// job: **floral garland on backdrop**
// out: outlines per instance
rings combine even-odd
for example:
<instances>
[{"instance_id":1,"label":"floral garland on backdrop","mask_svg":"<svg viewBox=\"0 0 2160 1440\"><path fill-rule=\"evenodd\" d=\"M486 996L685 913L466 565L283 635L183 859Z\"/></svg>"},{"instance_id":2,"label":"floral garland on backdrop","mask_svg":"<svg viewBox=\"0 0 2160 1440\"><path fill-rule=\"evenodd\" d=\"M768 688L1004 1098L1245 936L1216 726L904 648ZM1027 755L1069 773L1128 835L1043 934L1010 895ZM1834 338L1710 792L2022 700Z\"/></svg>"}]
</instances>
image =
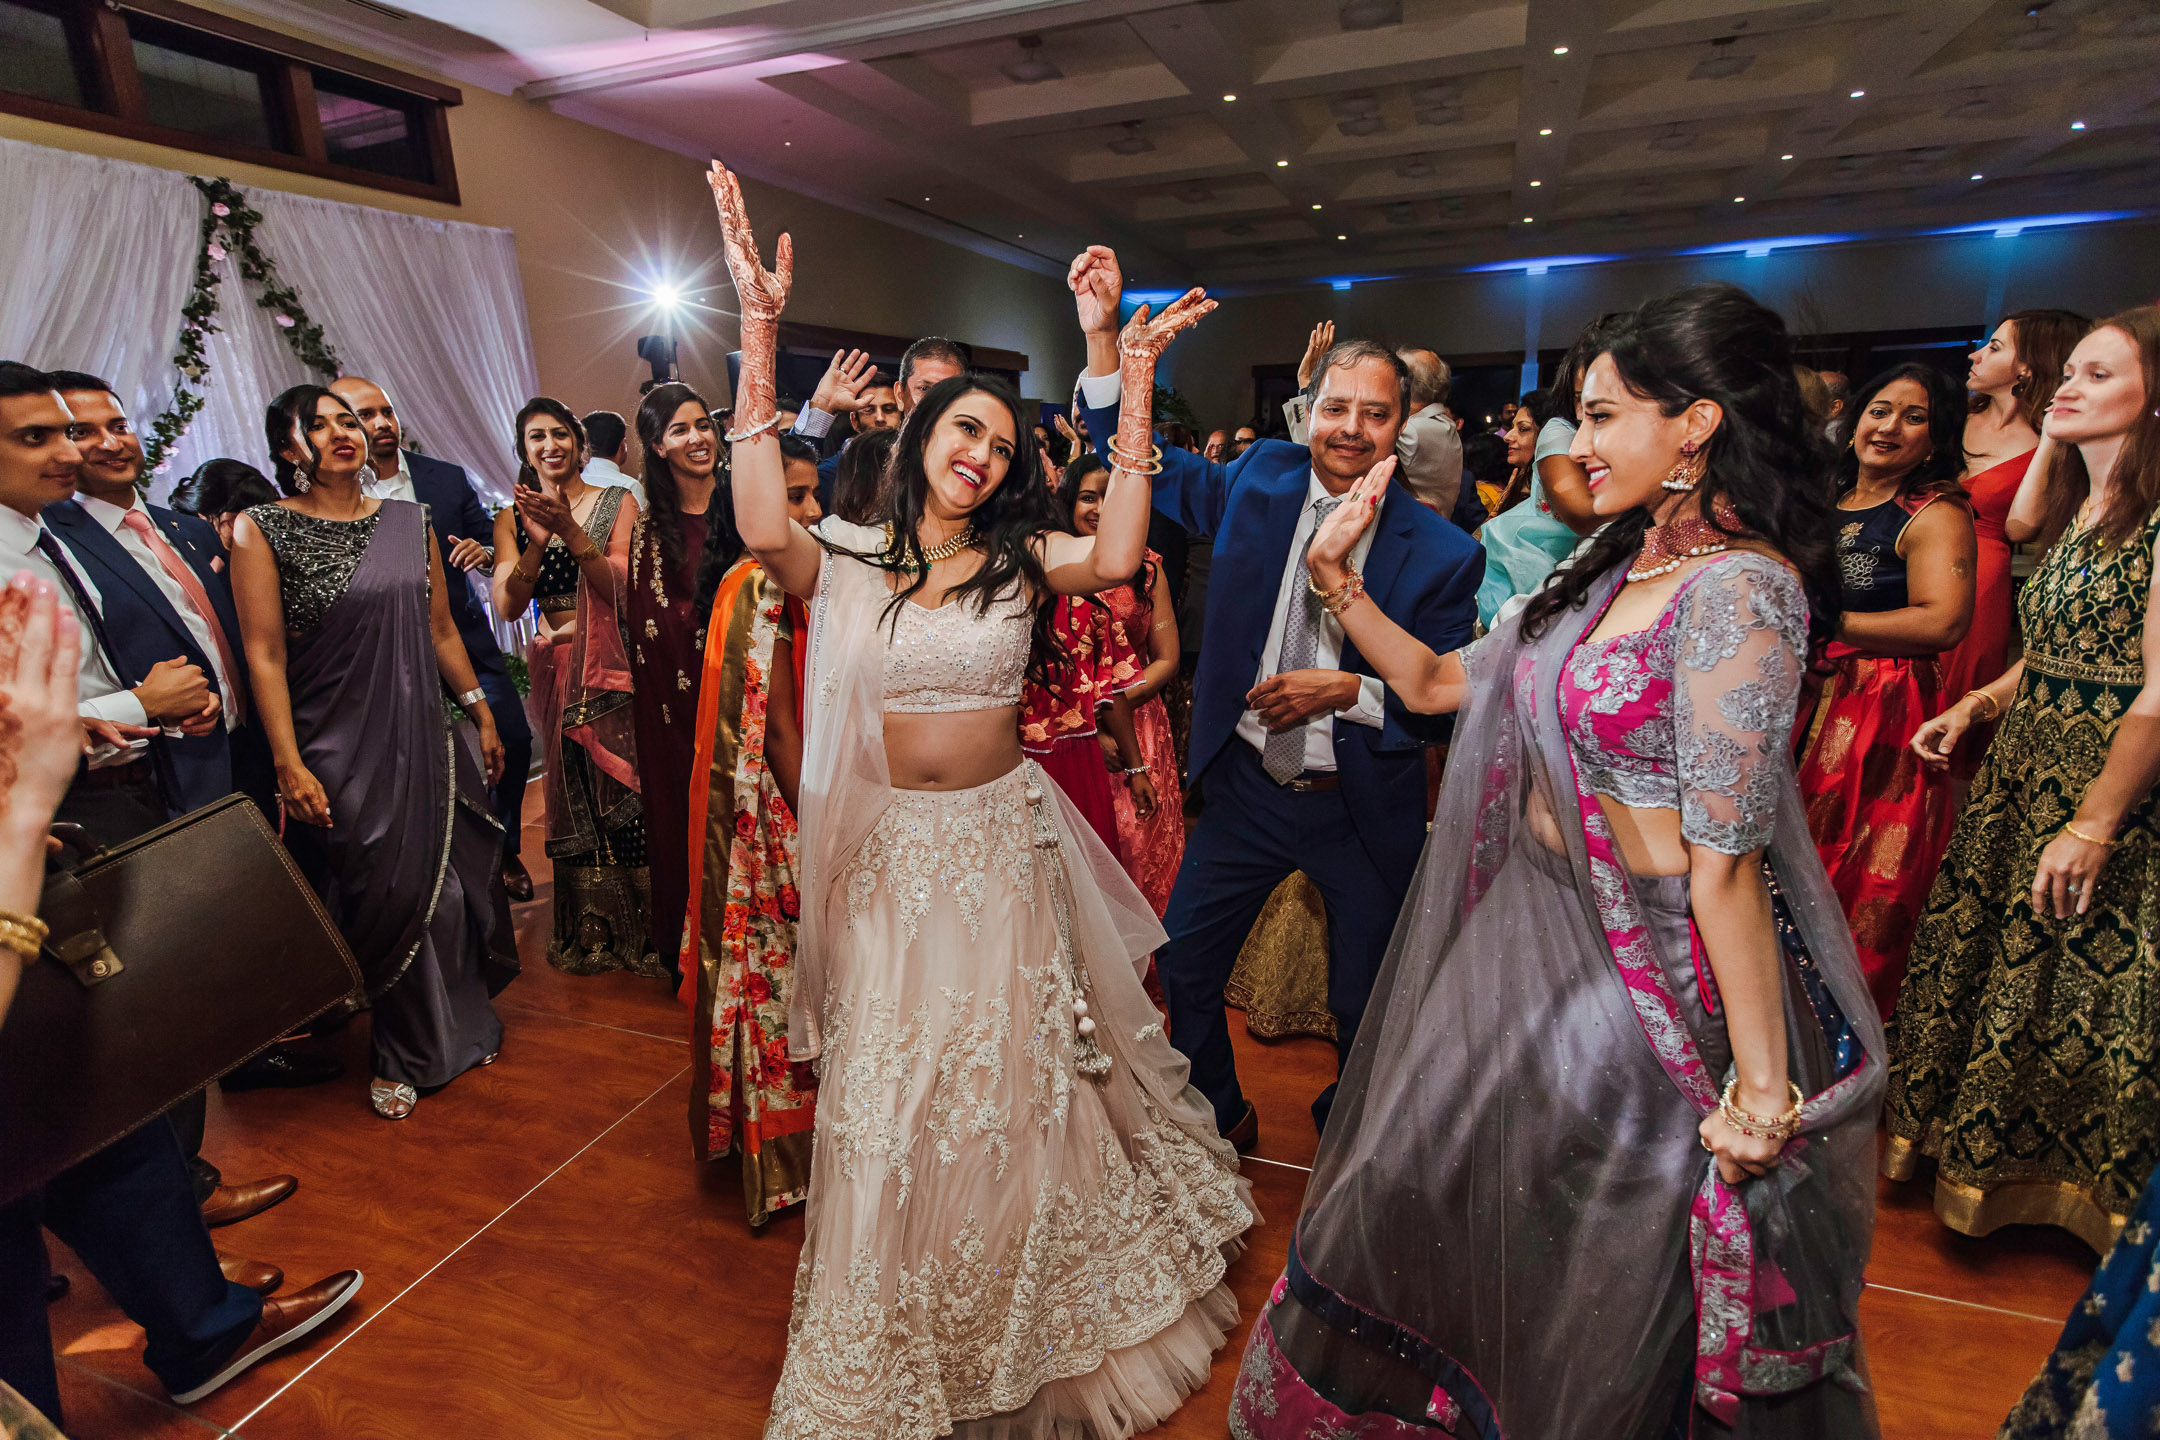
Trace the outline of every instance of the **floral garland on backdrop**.
<instances>
[{"instance_id":1,"label":"floral garland on backdrop","mask_svg":"<svg viewBox=\"0 0 2160 1440\"><path fill-rule=\"evenodd\" d=\"M260 288L258 306L269 311L298 360L328 380L341 374L340 363L319 325L310 320L295 290L280 279L275 264L256 244L255 231L263 216L248 206L244 193L224 178L190 176L190 180L207 201L192 291L182 312L185 319L172 361L179 373L170 406L152 422L145 447L144 483L169 468L169 453L204 405L203 386L208 375L207 336L218 329L220 275L215 267L232 253L243 278Z\"/></svg>"}]
</instances>

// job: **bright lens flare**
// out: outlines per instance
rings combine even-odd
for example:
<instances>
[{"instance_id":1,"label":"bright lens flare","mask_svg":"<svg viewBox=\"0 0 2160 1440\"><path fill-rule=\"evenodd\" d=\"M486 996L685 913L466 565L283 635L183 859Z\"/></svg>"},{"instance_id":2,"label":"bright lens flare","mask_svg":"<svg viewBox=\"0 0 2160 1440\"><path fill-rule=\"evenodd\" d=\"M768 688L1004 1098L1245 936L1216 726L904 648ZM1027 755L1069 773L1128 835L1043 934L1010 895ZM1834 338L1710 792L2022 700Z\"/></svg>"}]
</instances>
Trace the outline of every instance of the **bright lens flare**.
<instances>
[{"instance_id":1,"label":"bright lens flare","mask_svg":"<svg viewBox=\"0 0 2160 1440\"><path fill-rule=\"evenodd\" d=\"M682 304L683 296L676 285L663 283L654 287L651 293L654 303L662 309L672 312Z\"/></svg>"}]
</instances>

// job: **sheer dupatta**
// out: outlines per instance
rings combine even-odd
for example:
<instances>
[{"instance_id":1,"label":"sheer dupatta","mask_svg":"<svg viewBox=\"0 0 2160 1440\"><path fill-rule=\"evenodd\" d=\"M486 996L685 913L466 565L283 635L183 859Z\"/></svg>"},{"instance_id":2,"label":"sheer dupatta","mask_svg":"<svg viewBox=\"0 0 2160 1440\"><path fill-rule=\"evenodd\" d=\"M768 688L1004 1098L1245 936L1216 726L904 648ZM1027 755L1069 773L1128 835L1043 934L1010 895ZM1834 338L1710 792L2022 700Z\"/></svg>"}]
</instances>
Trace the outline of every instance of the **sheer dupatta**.
<instances>
[{"instance_id":1,"label":"sheer dupatta","mask_svg":"<svg viewBox=\"0 0 2160 1440\"><path fill-rule=\"evenodd\" d=\"M1799 1132L1767 1179L1725 1186L1694 1132L1727 1078L1725 1025L1689 915L1686 877L1637 877L1623 868L1598 799L1583 786L1558 711L1562 668L1622 585L1619 567L1534 642L1510 622L1465 653L1471 683L1431 836L1343 1079L1281 1285L1250 1349L1231 1414L1233 1436L1287 1436L1286 1418L1327 1419L1344 1435L1399 1435L1437 1419L1461 1436L1659 1436L1687 1398L1714 1424L1738 1434L1813 1437L1868 1429L1855 1317L1873 1224L1873 1129L1885 1073L1883 1036L1838 905L1808 834L1784 740L1796 657L1779 639L1759 574L1713 592L1738 598L1681 608L1671 714L1683 777L1682 822L1691 838L1730 836L1737 808L1775 811L1766 862L1776 910L1791 1075L1806 1095ZM1554 816L1565 851L1553 851L1530 827L1532 795Z\"/></svg>"},{"instance_id":2,"label":"sheer dupatta","mask_svg":"<svg viewBox=\"0 0 2160 1440\"><path fill-rule=\"evenodd\" d=\"M532 670L548 780L545 790L547 842L552 856L575 856L599 849L603 834L638 817L639 784L631 702L633 684L621 630L618 604L626 579L628 537L633 520L619 506L623 491L612 489L600 496L588 534L605 553L612 583L604 594L580 575L573 637L567 645L534 643ZM590 757L596 771L590 808L566 793L562 746L576 744Z\"/></svg>"}]
</instances>

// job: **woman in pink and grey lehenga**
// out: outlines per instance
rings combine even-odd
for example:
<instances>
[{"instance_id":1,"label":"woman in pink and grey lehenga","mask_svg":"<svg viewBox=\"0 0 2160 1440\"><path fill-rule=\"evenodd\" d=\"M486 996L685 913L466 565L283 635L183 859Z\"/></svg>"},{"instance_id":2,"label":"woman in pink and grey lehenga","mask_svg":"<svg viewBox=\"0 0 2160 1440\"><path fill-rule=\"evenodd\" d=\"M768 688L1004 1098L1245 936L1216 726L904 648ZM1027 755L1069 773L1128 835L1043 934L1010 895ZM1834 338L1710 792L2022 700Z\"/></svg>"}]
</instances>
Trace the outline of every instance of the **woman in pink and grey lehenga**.
<instances>
[{"instance_id":1,"label":"woman in pink and grey lehenga","mask_svg":"<svg viewBox=\"0 0 2160 1440\"><path fill-rule=\"evenodd\" d=\"M1229 1422L1236 1438L1430 1436L1436 1424L1458 1439L1655 1440L1665 1436L1850 1437L1874 1432L1855 1315L1873 1222L1873 1129L1884 1076L1882 1029L1804 820L1786 747L1810 642L1836 614L1830 523L1780 320L1732 286L1700 286L1649 302L1613 330L1588 373L1575 449L1606 527L1515 621L1463 651L1436 657L1364 600L1344 558L1387 481L1391 459L1360 484L1315 537L1308 564L1353 642L1412 709L1458 713L1453 760L1425 854L1329 1120L1283 1278L1251 1335Z\"/></svg>"}]
</instances>

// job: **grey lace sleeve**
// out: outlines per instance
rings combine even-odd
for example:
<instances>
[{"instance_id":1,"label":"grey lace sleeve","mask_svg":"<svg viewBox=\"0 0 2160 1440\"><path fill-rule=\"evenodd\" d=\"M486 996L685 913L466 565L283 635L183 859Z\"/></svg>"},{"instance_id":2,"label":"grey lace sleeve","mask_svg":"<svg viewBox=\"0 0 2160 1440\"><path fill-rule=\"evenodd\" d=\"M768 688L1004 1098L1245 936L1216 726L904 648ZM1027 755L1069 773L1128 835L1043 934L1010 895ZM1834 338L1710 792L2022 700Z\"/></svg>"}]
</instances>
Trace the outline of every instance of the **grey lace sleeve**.
<instances>
[{"instance_id":1,"label":"grey lace sleeve","mask_svg":"<svg viewBox=\"0 0 2160 1440\"><path fill-rule=\"evenodd\" d=\"M1729 855L1744 855L1766 846L1772 834L1780 766L1789 766L1788 744L1803 676L1808 614L1804 591L1788 567L1762 556L1744 554L1708 568L1687 586L1678 616L1673 717L1683 839Z\"/></svg>"}]
</instances>

